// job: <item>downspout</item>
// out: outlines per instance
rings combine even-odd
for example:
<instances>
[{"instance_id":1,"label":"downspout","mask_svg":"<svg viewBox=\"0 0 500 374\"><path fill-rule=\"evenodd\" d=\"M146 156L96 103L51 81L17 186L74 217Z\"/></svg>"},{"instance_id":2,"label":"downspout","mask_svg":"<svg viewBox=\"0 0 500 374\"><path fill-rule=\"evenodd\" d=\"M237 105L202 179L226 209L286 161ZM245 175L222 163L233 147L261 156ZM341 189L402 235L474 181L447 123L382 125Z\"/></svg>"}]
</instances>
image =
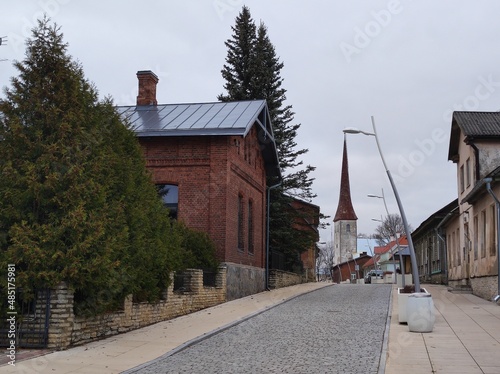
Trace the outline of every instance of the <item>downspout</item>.
<instances>
[{"instance_id":1,"label":"downspout","mask_svg":"<svg viewBox=\"0 0 500 374\"><path fill-rule=\"evenodd\" d=\"M497 302L500 298L500 235L500 202L493 192L491 186L492 178L484 178L483 180L486 184L486 188L488 192L494 199L497 211L497 264L498 270L497 281L498 285L497 290L497 295L493 297L492 301Z\"/></svg>"},{"instance_id":2,"label":"downspout","mask_svg":"<svg viewBox=\"0 0 500 374\"><path fill-rule=\"evenodd\" d=\"M268 187L267 188L267 201L266 234L266 257L265 261L266 265L265 274L265 287L269 292L269 249L270 239L269 241L270 223L270 191L273 189L277 188L282 185L282 180L276 184Z\"/></svg>"}]
</instances>

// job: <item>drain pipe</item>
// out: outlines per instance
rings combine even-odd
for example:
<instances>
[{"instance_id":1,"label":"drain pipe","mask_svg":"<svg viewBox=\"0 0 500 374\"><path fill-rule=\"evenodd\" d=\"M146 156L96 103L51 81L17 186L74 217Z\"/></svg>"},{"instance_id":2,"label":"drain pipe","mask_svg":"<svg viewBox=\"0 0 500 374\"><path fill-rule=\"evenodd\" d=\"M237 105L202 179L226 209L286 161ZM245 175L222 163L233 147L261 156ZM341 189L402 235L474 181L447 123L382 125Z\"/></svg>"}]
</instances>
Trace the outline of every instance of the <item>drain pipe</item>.
<instances>
[{"instance_id":1,"label":"drain pipe","mask_svg":"<svg viewBox=\"0 0 500 374\"><path fill-rule=\"evenodd\" d=\"M500 300L500 202L493 192L491 186L492 178L484 178L483 180L486 184L486 188L488 192L493 198L495 202L496 206L497 214L497 254L498 274L498 278L497 283L498 281L497 295L492 298L492 301L497 302Z\"/></svg>"},{"instance_id":2,"label":"drain pipe","mask_svg":"<svg viewBox=\"0 0 500 374\"><path fill-rule=\"evenodd\" d=\"M270 239L269 241L270 223L270 191L273 189L277 188L282 185L282 180L276 184L268 187L267 190L267 209L266 232L266 257L265 261L266 265L265 274L265 286L266 290L270 291L269 284L269 245Z\"/></svg>"}]
</instances>

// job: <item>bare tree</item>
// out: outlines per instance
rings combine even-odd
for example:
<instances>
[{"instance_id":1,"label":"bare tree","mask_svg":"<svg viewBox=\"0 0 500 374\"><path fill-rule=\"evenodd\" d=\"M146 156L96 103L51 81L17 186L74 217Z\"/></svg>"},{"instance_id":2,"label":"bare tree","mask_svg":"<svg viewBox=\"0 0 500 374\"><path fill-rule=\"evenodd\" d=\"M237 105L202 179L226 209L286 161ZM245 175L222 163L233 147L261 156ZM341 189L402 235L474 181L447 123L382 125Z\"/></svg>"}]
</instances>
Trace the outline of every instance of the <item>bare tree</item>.
<instances>
[{"instance_id":1,"label":"bare tree","mask_svg":"<svg viewBox=\"0 0 500 374\"><path fill-rule=\"evenodd\" d=\"M379 245L384 245L395 239L396 236L406 235L403 222L401 216L397 214L389 214L381 223L375 230L375 234L374 237ZM412 228L410 224L409 230L412 231Z\"/></svg>"},{"instance_id":2,"label":"bare tree","mask_svg":"<svg viewBox=\"0 0 500 374\"><path fill-rule=\"evenodd\" d=\"M317 270L318 274L326 274L326 273L331 275L331 269L335 262L335 256L333 242L330 241L321 246L317 245L318 251L317 264Z\"/></svg>"}]
</instances>

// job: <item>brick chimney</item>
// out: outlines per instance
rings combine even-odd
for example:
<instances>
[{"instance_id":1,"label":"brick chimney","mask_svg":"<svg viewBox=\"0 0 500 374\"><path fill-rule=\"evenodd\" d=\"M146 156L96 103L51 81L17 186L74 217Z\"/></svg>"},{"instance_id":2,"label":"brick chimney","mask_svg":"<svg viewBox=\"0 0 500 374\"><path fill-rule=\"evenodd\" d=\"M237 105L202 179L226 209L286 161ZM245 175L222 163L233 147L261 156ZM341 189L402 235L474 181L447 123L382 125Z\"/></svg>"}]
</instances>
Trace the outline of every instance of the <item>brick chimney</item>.
<instances>
[{"instance_id":1,"label":"brick chimney","mask_svg":"<svg viewBox=\"0 0 500 374\"><path fill-rule=\"evenodd\" d=\"M152 71L149 70L145 71L138 71L137 74L138 82L139 88L138 86L137 106L148 105L157 105L156 94L156 87L159 80L157 76Z\"/></svg>"}]
</instances>

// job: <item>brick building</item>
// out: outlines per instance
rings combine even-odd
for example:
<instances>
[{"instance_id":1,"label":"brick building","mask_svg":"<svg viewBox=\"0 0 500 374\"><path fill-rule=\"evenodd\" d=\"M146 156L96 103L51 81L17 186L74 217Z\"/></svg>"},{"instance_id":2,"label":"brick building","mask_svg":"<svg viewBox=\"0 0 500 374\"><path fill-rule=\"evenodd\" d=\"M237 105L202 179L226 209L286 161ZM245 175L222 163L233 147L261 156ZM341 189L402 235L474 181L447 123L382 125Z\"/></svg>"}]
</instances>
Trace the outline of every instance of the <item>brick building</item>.
<instances>
[{"instance_id":1,"label":"brick building","mask_svg":"<svg viewBox=\"0 0 500 374\"><path fill-rule=\"evenodd\" d=\"M118 106L118 111L130 124L137 135L144 152L147 168L152 172L154 181L164 192L163 201L171 209L171 214L191 228L207 232L216 245L218 258L227 266L227 299L230 300L265 290L266 218L266 177L281 178L276 148L267 106L264 100L186 104L173 104L157 105L156 94L157 77L152 71L139 71L137 75L139 82L139 92L136 106Z\"/></svg>"},{"instance_id":2,"label":"brick building","mask_svg":"<svg viewBox=\"0 0 500 374\"><path fill-rule=\"evenodd\" d=\"M303 266L305 279L308 281L315 281L316 277L316 263L317 251L315 243L319 241L319 232L318 230L320 213L320 209L317 205L294 198L291 203L291 208L295 210L296 214L296 219L293 228L296 230L304 231L309 233L311 237L311 246L301 253L301 259Z\"/></svg>"},{"instance_id":3,"label":"brick building","mask_svg":"<svg viewBox=\"0 0 500 374\"><path fill-rule=\"evenodd\" d=\"M362 270L365 266L365 264L373 258L366 253L367 252L362 252L359 257L350 259L346 261L336 264L330 269L333 283L339 283L349 281L352 283L356 283L358 279L363 279L364 275Z\"/></svg>"}]
</instances>

